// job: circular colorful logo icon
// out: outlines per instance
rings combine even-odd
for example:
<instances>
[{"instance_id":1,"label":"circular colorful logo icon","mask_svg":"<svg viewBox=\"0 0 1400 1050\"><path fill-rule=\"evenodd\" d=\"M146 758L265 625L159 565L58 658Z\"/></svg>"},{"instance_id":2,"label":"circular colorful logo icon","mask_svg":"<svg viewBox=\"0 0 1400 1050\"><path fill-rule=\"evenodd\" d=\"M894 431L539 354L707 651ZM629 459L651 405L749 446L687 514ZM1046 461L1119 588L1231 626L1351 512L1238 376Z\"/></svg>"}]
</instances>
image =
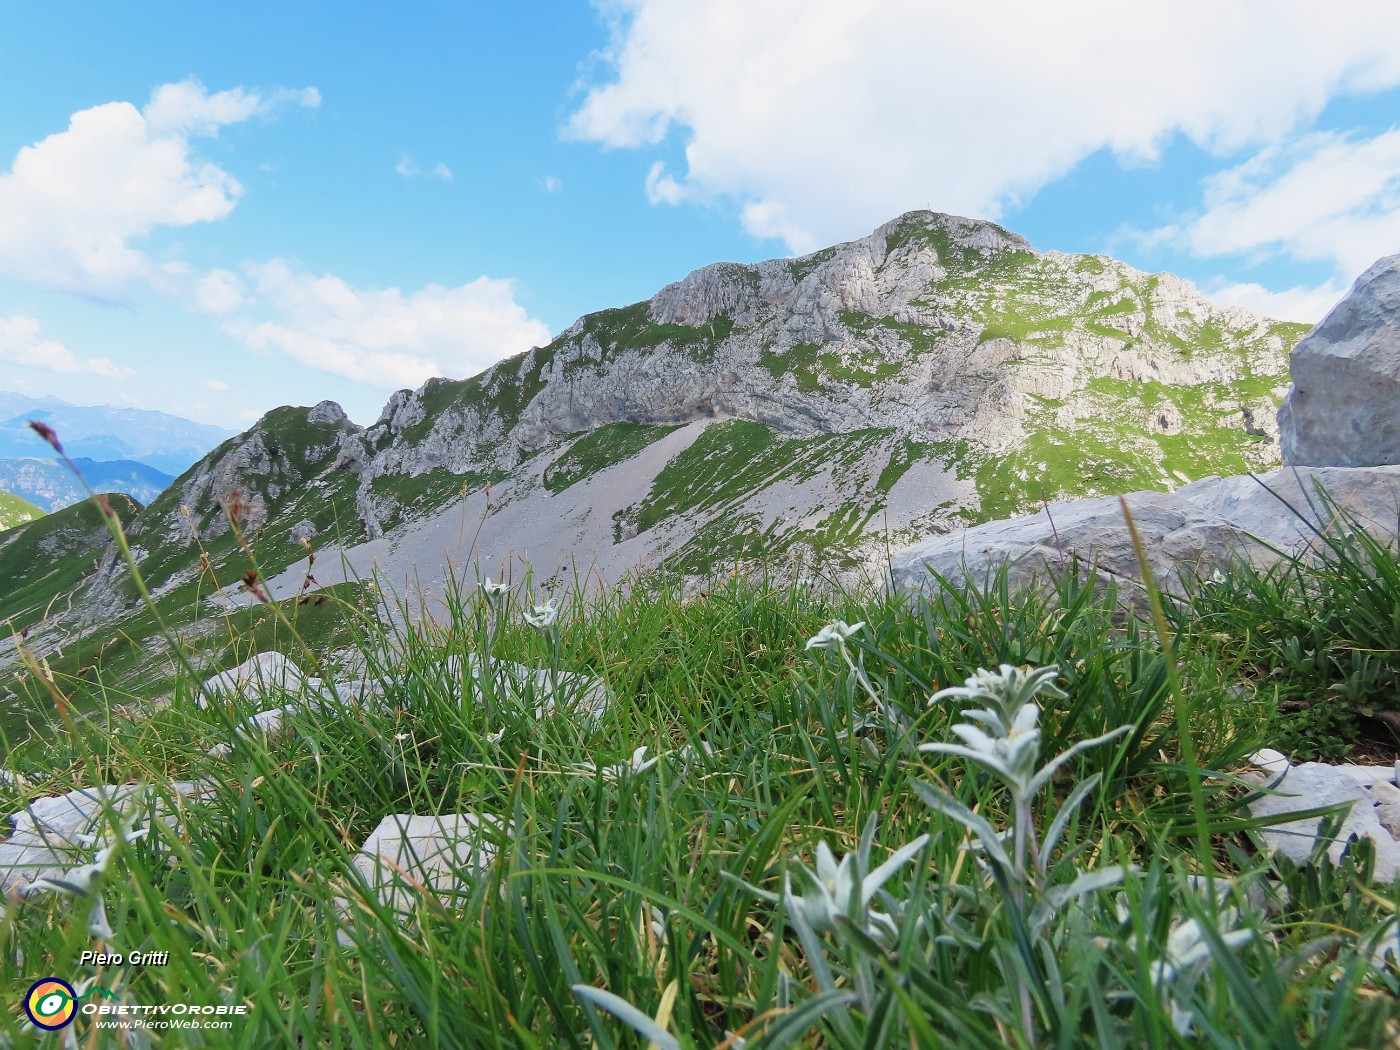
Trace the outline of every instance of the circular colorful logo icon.
<instances>
[{"instance_id":1,"label":"circular colorful logo icon","mask_svg":"<svg viewBox=\"0 0 1400 1050\"><path fill-rule=\"evenodd\" d=\"M62 1029L72 1022L76 1012L76 993L72 986L63 980L51 977L39 980L31 986L24 1000L24 1009L31 1022L38 1027L50 1031Z\"/></svg>"}]
</instances>

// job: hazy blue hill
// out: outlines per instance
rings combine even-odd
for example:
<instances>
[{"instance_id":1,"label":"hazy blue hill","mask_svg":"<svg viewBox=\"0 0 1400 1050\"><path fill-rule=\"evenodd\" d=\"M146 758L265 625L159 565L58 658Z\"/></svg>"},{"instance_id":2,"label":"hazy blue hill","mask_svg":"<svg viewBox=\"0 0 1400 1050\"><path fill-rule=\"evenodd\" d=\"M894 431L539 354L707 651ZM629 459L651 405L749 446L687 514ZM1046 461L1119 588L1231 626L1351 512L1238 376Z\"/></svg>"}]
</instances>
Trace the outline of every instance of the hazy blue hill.
<instances>
[{"instance_id":1,"label":"hazy blue hill","mask_svg":"<svg viewBox=\"0 0 1400 1050\"><path fill-rule=\"evenodd\" d=\"M27 458L23 459L0 459L0 489L26 500L44 511L52 512L80 502L88 496L86 491L67 465L55 459ZM144 463L129 460L101 461L79 456L74 461L93 490L125 493L144 505L160 494L174 478L169 474Z\"/></svg>"},{"instance_id":2,"label":"hazy blue hill","mask_svg":"<svg viewBox=\"0 0 1400 1050\"><path fill-rule=\"evenodd\" d=\"M34 398L12 392L0 391L0 460L49 456L49 448L29 429L28 421L40 418L57 432L67 454L99 461L135 461L154 468L173 478L234 432L160 412L109 406L77 406L52 397Z\"/></svg>"}]
</instances>

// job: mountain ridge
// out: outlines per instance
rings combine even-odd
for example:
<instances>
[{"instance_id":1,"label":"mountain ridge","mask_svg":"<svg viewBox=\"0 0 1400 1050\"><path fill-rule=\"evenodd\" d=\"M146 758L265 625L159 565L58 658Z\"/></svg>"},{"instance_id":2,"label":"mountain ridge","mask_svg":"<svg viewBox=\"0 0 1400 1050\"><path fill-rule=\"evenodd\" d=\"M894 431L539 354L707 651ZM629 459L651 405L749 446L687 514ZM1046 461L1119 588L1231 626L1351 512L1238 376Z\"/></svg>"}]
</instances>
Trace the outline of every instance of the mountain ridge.
<instances>
[{"instance_id":1,"label":"mountain ridge","mask_svg":"<svg viewBox=\"0 0 1400 1050\"><path fill-rule=\"evenodd\" d=\"M913 211L858 239L798 258L704 266L639 303L585 315L554 339L464 380L435 379L392 395L375 424L357 427L334 402L275 410L198 461L130 522L128 534L150 585L170 604L249 600L237 584L249 567L225 513L235 505L273 595L295 594L310 573L307 543L319 554L314 578L324 585L381 571L392 587L446 588L450 579L519 571L517 557L530 560L538 582L563 585L575 567L610 582L644 568L697 577L739 561L780 559L789 573L866 571L890 549L963 524L1029 511L1049 499L1174 486L1211 474L1243 474L1278 463L1276 409L1287 383L1287 353L1305 328L1217 306L1171 275L1146 275L1106 257L1043 253L994 223ZM73 605L88 626L127 614L137 596L111 550Z\"/></svg>"}]
</instances>

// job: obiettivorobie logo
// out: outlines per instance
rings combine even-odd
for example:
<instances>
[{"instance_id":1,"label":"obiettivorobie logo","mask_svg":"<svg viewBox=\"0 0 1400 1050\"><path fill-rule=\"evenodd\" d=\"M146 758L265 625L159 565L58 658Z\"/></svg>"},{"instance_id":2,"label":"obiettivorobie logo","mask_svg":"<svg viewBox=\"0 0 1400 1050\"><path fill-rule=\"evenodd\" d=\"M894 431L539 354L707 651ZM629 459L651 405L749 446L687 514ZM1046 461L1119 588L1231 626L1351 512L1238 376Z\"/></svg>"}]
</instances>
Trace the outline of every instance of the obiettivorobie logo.
<instances>
[{"instance_id":1,"label":"obiettivorobie logo","mask_svg":"<svg viewBox=\"0 0 1400 1050\"><path fill-rule=\"evenodd\" d=\"M30 988L23 1001L24 1009L30 1021L39 1028L50 1031L57 1031L71 1024L77 1012L77 1003L93 995L100 995L110 999L117 999L116 994L103 986L94 986L80 996L69 983L58 978L48 977L35 982Z\"/></svg>"}]
</instances>

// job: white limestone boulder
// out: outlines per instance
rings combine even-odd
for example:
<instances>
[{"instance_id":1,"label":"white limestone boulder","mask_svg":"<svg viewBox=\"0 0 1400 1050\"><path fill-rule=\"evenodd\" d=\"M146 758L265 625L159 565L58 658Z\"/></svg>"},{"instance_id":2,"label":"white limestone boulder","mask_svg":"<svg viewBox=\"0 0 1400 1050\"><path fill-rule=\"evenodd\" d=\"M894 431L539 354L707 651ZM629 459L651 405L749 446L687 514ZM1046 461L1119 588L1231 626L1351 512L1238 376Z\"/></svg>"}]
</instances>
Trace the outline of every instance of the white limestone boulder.
<instances>
[{"instance_id":1,"label":"white limestone boulder","mask_svg":"<svg viewBox=\"0 0 1400 1050\"><path fill-rule=\"evenodd\" d=\"M1180 592L1191 578L1208 578L1241 557L1264 565L1278 559L1274 549L1299 553L1318 543L1316 530L1335 525L1319 494L1319 487L1367 529L1384 538L1394 537L1400 505L1400 465L1366 468L1289 467L1263 475L1202 479L1170 493L1138 492L1125 497L1157 581L1168 591ZM891 584L905 593L931 592L937 588L929 569L958 585L966 581L980 583L1005 562L1014 584L1039 580L1067 565L1091 566L1100 581L1127 581L1129 593L1140 579L1138 558L1117 496L1053 503L1046 511L1020 518L987 523L937 536L895 553L890 560Z\"/></svg>"},{"instance_id":2,"label":"white limestone boulder","mask_svg":"<svg viewBox=\"0 0 1400 1050\"><path fill-rule=\"evenodd\" d=\"M1384 808L1394 800L1384 787L1396 787L1389 781L1377 781L1367 788L1354 776L1333 766L1310 762L1288 768L1284 775L1252 778L1268 791L1250 803L1250 813L1257 818L1285 818L1292 813L1328 806L1346 806L1344 819L1333 838L1325 840L1326 852L1333 862L1339 862L1353 837L1370 839L1375 845L1375 881L1388 884L1400 877L1400 843L1382 818ZM1309 817L1281 821L1258 832L1266 846L1300 865L1308 861L1321 837L1322 817Z\"/></svg>"},{"instance_id":3,"label":"white limestone boulder","mask_svg":"<svg viewBox=\"0 0 1400 1050\"><path fill-rule=\"evenodd\" d=\"M201 798L209 789L203 784L177 780L156 791L151 785L133 784L81 788L62 795L39 798L9 818L13 833L0 844L0 894L26 886L42 878L59 878L66 870L89 861L95 839L112 838L110 822L103 814L115 814L118 820L135 820L142 825L155 818L171 827L178 825L185 800Z\"/></svg>"},{"instance_id":4,"label":"white limestone boulder","mask_svg":"<svg viewBox=\"0 0 1400 1050\"><path fill-rule=\"evenodd\" d=\"M1283 463L1299 465L1361 467L1400 463L1400 254L1378 260L1360 276L1349 293L1316 328L1293 348L1290 365L1293 383L1278 414Z\"/></svg>"},{"instance_id":5,"label":"white limestone boulder","mask_svg":"<svg viewBox=\"0 0 1400 1050\"><path fill-rule=\"evenodd\" d=\"M297 692L306 684L306 677L296 664L280 653L269 652L258 654L234 668L212 676L203 683L196 699L197 706L206 707L220 700L227 701L233 697L257 694Z\"/></svg>"},{"instance_id":6,"label":"white limestone boulder","mask_svg":"<svg viewBox=\"0 0 1400 1050\"><path fill-rule=\"evenodd\" d=\"M427 895L443 908L456 908L472 879L481 875L497 854L496 843L506 828L496 817L468 812L443 815L393 814L385 817L367 838L351 862L366 892L405 922L413 915L420 899ZM342 916L347 916L353 906L346 898L336 898ZM343 930L338 937L342 944L351 943Z\"/></svg>"}]
</instances>

